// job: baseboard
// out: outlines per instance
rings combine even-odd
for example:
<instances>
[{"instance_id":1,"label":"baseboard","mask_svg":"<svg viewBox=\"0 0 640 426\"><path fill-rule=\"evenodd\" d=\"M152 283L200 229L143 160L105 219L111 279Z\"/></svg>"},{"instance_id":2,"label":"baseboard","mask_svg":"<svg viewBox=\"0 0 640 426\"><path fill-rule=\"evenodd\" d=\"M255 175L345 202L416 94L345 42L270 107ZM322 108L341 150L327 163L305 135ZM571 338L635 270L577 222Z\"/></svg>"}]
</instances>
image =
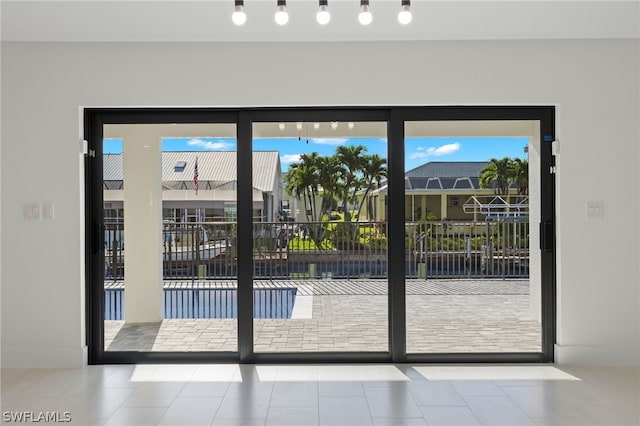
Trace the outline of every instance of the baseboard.
<instances>
[{"instance_id":1,"label":"baseboard","mask_svg":"<svg viewBox=\"0 0 640 426\"><path fill-rule=\"evenodd\" d=\"M87 365L87 346L79 348L61 348L39 347L2 347L2 368L81 368Z\"/></svg>"},{"instance_id":2,"label":"baseboard","mask_svg":"<svg viewBox=\"0 0 640 426\"><path fill-rule=\"evenodd\" d=\"M79 348L19 347L3 347L1 356L2 368L81 368L87 365L88 354L87 346ZM555 344L555 363L559 365L574 366L640 366L640 346L588 345L559 345Z\"/></svg>"},{"instance_id":3,"label":"baseboard","mask_svg":"<svg viewBox=\"0 0 640 426\"><path fill-rule=\"evenodd\" d=\"M555 344L555 363L559 365L574 366L640 366L640 346L628 345L629 346L606 345L559 345Z\"/></svg>"}]
</instances>

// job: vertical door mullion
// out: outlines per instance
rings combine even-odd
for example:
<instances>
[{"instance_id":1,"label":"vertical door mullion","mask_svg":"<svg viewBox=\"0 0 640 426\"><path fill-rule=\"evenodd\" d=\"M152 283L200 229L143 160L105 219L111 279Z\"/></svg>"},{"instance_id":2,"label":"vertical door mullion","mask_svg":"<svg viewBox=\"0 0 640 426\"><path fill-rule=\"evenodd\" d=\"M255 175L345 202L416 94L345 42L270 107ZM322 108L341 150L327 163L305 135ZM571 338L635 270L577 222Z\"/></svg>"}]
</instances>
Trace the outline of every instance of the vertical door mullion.
<instances>
[{"instance_id":1,"label":"vertical door mullion","mask_svg":"<svg viewBox=\"0 0 640 426\"><path fill-rule=\"evenodd\" d=\"M87 341L90 350L88 355L90 363L96 363L101 361L104 348L104 254L102 244L104 219L103 202L103 159L102 155L103 123L96 115L91 117L87 114L85 118L85 138L88 142L90 153L92 149L94 154L86 157L85 182L88 183L85 189L85 194L89 211L86 215L85 236L86 245L85 250L91 253L86 272L88 286L87 287L88 296L86 305L88 310Z\"/></svg>"},{"instance_id":2,"label":"vertical door mullion","mask_svg":"<svg viewBox=\"0 0 640 426\"><path fill-rule=\"evenodd\" d=\"M540 183L541 191L540 206L541 214L540 219L542 223L548 222L552 223L552 242L549 250L541 250L541 284L542 352L545 361L549 362L554 361L556 302L555 223L555 174L551 172L552 168L556 164L552 152L551 141L555 140L555 109L551 108L544 111L540 121Z\"/></svg>"},{"instance_id":3,"label":"vertical door mullion","mask_svg":"<svg viewBox=\"0 0 640 426\"><path fill-rule=\"evenodd\" d=\"M249 112L243 111L239 113L237 127L237 258L237 272L238 288L237 292L238 326L238 345L239 359L241 363L251 362L253 358L253 262L252 254L253 245L252 230L253 211L252 190L252 124ZM242 173L238 172L242 164Z\"/></svg>"},{"instance_id":4,"label":"vertical door mullion","mask_svg":"<svg viewBox=\"0 0 640 426\"><path fill-rule=\"evenodd\" d=\"M404 360L406 352L406 313L405 279L404 214L405 207L404 198L404 121L398 109L392 109L388 126L388 178L389 186L387 203L388 207L387 227L388 235L387 260L388 264L389 348L393 362L400 362Z\"/></svg>"}]
</instances>

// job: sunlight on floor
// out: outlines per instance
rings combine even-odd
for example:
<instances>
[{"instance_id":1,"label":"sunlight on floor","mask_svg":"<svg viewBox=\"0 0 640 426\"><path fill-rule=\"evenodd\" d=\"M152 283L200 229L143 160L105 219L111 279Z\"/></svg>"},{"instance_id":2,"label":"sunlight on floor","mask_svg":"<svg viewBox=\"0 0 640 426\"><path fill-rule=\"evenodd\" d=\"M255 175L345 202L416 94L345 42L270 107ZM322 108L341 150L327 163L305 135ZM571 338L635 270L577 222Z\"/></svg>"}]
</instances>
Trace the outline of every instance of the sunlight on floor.
<instances>
[{"instance_id":1,"label":"sunlight on floor","mask_svg":"<svg viewBox=\"0 0 640 426\"><path fill-rule=\"evenodd\" d=\"M553 366L527 366L429 366L423 367L417 366L413 368L429 380L526 380L560 380L579 381L582 380L561 370Z\"/></svg>"},{"instance_id":2,"label":"sunlight on floor","mask_svg":"<svg viewBox=\"0 0 640 426\"><path fill-rule=\"evenodd\" d=\"M397 367L392 365L259 365L218 364L196 365L136 365L131 373L129 382L242 382L249 377L257 378L260 382L302 382L306 381L321 382L353 382L390 381L405 382L411 379ZM416 366L412 368L429 381L489 380L494 381L510 380L577 381L582 380L554 366L541 365L497 366L464 366Z\"/></svg>"},{"instance_id":3,"label":"sunlight on floor","mask_svg":"<svg viewBox=\"0 0 640 426\"><path fill-rule=\"evenodd\" d=\"M183 382L187 381L196 382L241 382L242 378L238 364L210 364L206 365L135 365L129 381L132 382Z\"/></svg>"},{"instance_id":4,"label":"sunlight on floor","mask_svg":"<svg viewBox=\"0 0 640 426\"><path fill-rule=\"evenodd\" d=\"M256 366L255 369L261 381L289 382L302 381L322 381L327 382L358 381L362 382L371 381L409 381L410 379L394 366L390 365L310 365L300 366L282 365L280 366Z\"/></svg>"}]
</instances>

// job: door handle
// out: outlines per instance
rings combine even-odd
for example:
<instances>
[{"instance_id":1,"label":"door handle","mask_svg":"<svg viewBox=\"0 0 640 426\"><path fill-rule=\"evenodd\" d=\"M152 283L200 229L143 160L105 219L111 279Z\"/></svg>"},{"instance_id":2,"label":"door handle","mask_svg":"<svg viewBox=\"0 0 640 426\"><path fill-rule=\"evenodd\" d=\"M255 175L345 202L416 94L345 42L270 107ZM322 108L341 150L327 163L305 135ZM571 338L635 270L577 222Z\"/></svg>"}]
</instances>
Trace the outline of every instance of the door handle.
<instances>
[{"instance_id":1,"label":"door handle","mask_svg":"<svg viewBox=\"0 0 640 426\"><path fill-rule=\"evenodd\" d=\"M540 223L540 249L544 252L552 252L554 248L555 243L554 239L555 235L555 230L554 223L551 219Z\"/></svg>"}]
</instances>

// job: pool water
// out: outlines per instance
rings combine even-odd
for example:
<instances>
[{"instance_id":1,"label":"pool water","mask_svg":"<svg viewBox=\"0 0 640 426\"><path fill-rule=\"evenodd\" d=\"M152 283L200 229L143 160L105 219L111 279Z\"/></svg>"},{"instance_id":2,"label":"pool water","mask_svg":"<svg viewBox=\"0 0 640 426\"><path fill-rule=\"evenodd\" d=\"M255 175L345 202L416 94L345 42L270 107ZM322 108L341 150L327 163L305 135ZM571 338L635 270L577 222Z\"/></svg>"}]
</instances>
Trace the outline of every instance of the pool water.
<instances>
[{"instance_id":1,"label":"pool water","mask_svg":"<svg viewBox=\"0 0 640 426\"><path fill-rule=\"evenodd\" d=\"M212 318L237 318L237 289L202 288L204 289L164 289L164 318L169 319ZM297 290L296 288L279 288L275 289L254 289L254 306L253 313L255 319L286 319L291 318ZM105 289L105 301L104 320L124 320L124 289Z\"/></svg>"}]
</instances>

